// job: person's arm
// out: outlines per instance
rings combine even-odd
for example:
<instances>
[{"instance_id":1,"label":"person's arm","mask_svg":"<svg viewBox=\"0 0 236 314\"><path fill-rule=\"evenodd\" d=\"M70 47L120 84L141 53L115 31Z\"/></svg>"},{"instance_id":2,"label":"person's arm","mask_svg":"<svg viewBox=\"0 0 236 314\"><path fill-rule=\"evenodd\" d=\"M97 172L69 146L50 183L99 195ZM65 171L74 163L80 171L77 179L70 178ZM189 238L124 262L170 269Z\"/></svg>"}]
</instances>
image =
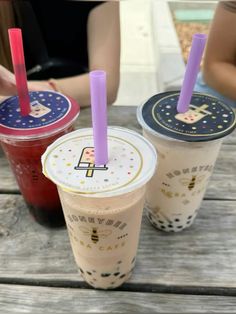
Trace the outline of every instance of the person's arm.
<instances>
[{"instance_id":1,"label":"person's arm","mask_svg":"<svg viewBox=\"0 0 236 314\"><path fill-rule=\"evenodd\" d=\"M229 8L227 3L219 3L217 7L210 31L207 44L203 68L203 75L204 79L208 85L227 97L236 100L236 3L232 5L232 9Z\"/></svg>"},{"instance_id":2,"label":"person's arm","mask_svg":"<svg viewBox=\"0 0 236 314\"><path fill-rule=\"evenodd\" d=\"M13 73L7 70L7 69L0 65L0 95L3 96L7 96L16 94L16 88L15 77Z\"/></svg>"},{"instance_id":3,"label":"person's arm","mask_svg":"<svg viewBox=\"0 0 236 314\"><path fill-rule=\"evenodd\" d=\"M120 73L120 31L119 8L119 4L118 0L113 2L106 2L94 8L89 15L87 28L88 44L89 71L96 70L104 70L107 74L107 96L108 104L112 104L115 100L118 92ZM89 74L87 73L81 75L53 80L52 82L59 91L72 97L77 100L81 107L90 105L90 93ZM45 84L45 88L49 84L45 81L40 84Z\"/></svg>"},{"instance_id":4,"label":"person's arm","mask_svg":"<svg viewBox=\"0 0 236 314\"><path fill-rule=\"evenodd\" d=\"M9 96L16 95L17 93L16 83L15 76L14 74L1 65L0 66L0 101L1 101L7 97L4 96ZM36 83L34 82L33 84L29 82L28 83L28 89L31 91L46 90L53 89L50 85L42 83L40 81Z\"/></svg>"}]
</instances>

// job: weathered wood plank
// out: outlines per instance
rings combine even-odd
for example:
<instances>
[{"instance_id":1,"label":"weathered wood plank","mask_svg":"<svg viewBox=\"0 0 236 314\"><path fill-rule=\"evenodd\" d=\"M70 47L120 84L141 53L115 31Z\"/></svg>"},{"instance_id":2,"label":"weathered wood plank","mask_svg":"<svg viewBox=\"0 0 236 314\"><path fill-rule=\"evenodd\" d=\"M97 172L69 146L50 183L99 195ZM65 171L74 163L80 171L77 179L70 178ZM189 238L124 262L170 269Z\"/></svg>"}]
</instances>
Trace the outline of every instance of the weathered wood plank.
<instances>
[{"instance_id":1,"label":"weathered wood plank","mask_svg":"<svg viewBox=\"0 0 236 314\"><path fill-rule=\"evenodd\" d=\"M129 284L135 284L160 285L168 287L205 288L205 291L214 291L214 288L231 289L236 289L236 269L235 265L236 255L236 234L235 230L236 220L236 201L211 201L205 200L193 226L179 234L169 234L158 231L151 226L145 217L142 224L141 238L136 267ZM1 225L0 248L0 283L7 279L22 279L51 281L78 282L82 280L75 265L70 247L69 240L65 229L53 230L45 229L33 221L26 208L20 195L0 195L0 221Z\"/></svg>"},{"instance_id":2,"label":"weathered wood plank","mask_svg":"<svg viewBox=\"0 0 236 314\"><path fill-rule=\"evenodd\" d=\"M40 287L28 286L6 285L0 285L0 312L5 314L14 313L61 313L116 313L206 313L235 313L236 303L236 299L233 297L179 295L175 294L164 294L129 292L114 291L112 292L90 290Z\"/></svg>"},{"instance_id":3,"label":"weathered wood plank","mask_svg":"<svg viewBox=\"0 0 236 314\"><path fill-rule=\"evenodd\" d=\"M211 179L205 197L213 199L215 198L220 199L236 199L236 169L235 165L236 157L236 149L234 149L234 146L228 145L223 145L220 153ZM17 185L13 176L11 172L7 161L4 157L0 157L0 192L5 193L12 193L19 192Z\"/></svg>"}]
</instances>

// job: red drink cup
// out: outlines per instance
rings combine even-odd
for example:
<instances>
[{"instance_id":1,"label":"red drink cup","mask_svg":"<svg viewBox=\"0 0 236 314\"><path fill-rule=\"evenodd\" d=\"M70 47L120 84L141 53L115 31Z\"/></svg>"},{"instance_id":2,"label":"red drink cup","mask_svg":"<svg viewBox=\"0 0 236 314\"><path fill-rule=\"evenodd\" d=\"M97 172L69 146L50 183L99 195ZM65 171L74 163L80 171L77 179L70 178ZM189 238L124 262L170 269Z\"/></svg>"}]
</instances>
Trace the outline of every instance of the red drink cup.
<instances>
[{"instance_id":1,"label":"red drink cup","mask_svg":"<svg viewBox=\"0 0 236 314\"><path fill-rule=\"evenodd\" d=\"M0 106L0 134L1 144L9 162L18 184L21 192L32 214L40 224L51 227L58 227L64 225L64 219L60 202L58 195L56 186L42 174L41 160L41 156L49 145L57 138L73 130L73 124L79 113L79 107L75 102L61 94L49 91L30 93L31 111L30 115L25 117L21 117L18 102L18 97L11 97L4 101Z\"/></svg>"}]
</instances>

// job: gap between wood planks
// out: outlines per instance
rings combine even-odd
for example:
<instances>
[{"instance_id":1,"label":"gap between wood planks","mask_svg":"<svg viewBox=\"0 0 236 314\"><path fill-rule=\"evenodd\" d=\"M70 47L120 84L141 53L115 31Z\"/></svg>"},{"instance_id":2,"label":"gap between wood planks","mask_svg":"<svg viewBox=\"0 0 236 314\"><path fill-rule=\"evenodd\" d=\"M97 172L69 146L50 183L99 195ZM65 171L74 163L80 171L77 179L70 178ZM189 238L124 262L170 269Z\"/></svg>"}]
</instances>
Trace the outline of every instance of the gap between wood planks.
<instances>
[{"instance_id":1,"label":"gap between wood planks","mask_svg":"<svg viewBox=\"0 0 236 314\"><path fill-rule=\"evenodd\" d=\"M121 286L108 292L117 291L137 292L148 293L179 294L188 295L197 295L220 296L236 296L236 287L227 287L229 288L221 287L215 287L207 286L203 287L197 286L184 286L157 284L140 283L140 284L125 283ZM67 281L63 280L53 280L28 279L24 279L0 278L0 284L16 285L35 286L41 287L64 288L75 288L86 289L96 291L104 291L106 290L95 289L90 287L86 282L82 281L78 281L76 282L68 280Z\"/></svg>"}]
</instances>

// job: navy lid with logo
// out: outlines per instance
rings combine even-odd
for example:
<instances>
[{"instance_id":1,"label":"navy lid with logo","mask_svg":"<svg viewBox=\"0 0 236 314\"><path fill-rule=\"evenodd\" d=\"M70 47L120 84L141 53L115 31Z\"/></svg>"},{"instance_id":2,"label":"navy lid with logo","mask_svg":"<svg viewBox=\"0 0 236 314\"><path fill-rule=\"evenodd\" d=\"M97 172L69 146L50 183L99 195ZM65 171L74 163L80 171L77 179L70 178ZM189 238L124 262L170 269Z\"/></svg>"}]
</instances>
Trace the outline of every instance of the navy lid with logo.
<instances>
[{"instance_id":1,"label":"navy lid with logo","mask_svg":"<svg viewBox=\"0 0 236 314\"><path fill-rule=\"evenodd\" d=\"M189 110L185 113L178 113L176 108L180 92L170 92L162 93L152 96L148 101L138 108L137 115L138 120L144 129L148 129L151 133L160 134L178 140L191 142L208 141L220 138L225 136L233 131L236 125L236 118L232 109L228 106L214 97L207 95L194 92L189 106Z\"/></svg>"},{"instance_id":2,"label":"navy lid with logo","mask_svg":"<svg viewBox=\"0 0 236 314\"><path fill-rule=\"evenodd\" d=\"M75 120L79 113L80 109L78 104L70 98L57 92L51 91L41 91L37 92L29 92L30 99L31 111L28 116L21 116L19 103L17 96L9 97L0 104L0 137L12 137L20 139L38 138L55 132L65 127Z\"/></svg>"}]
</instances>

